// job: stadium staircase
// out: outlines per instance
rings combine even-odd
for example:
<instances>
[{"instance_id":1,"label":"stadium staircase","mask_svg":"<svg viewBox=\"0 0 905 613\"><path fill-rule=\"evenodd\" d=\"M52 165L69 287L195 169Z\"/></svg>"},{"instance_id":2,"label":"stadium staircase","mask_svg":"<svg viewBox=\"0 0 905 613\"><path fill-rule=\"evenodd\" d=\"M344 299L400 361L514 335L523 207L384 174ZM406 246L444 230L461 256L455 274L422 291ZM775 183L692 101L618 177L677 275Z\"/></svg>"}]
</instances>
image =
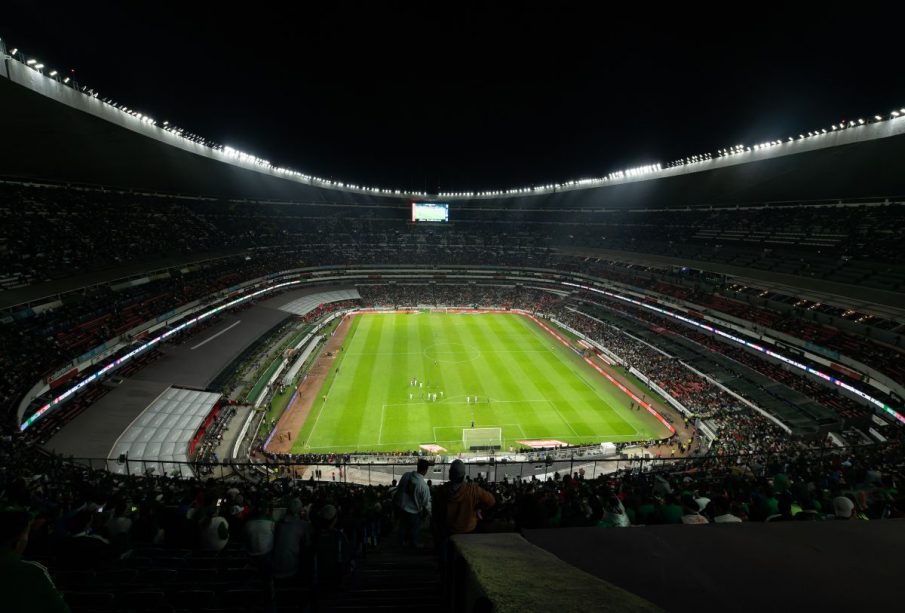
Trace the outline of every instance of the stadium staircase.
<instances>
[{"instance_id":1,"label":"stadium staircase","mask_svg":"<svg viewBox=\"0 0 905 613\"><path fill-rule=\"evenodd\" d=\"M317 611L325 613L362 613L376 611L411 613L428 611L439 612L449 609L444 600L438 563L432 547L417 550L403 549L394 542L385 541L378 549L369 551L366 558L358 561L353 575L342 589L321 591Z\"/></svg>"}]
</instances>

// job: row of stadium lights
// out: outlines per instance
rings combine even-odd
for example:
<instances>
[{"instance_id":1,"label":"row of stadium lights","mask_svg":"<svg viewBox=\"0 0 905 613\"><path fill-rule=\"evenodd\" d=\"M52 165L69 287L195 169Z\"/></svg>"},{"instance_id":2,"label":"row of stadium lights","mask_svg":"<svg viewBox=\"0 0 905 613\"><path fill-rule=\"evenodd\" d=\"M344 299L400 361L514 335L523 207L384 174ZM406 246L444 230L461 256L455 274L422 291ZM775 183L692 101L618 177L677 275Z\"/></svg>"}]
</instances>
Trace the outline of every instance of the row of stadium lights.
<instances>
[{"instance_id":1,"label":"row of stadium lights","mask_svg":"<svg viewBox=\"0 0 905 613\"><path fill-rule=\"evenodd\" d=\"M421 192L371 187L316 177L293 170L275 166L265 159L217 143L164 121L161 125L151 117L107 98L103 98L93 89L78 84L72 77L62 75L56 70L46 71L43 63L34 58L26 58L19 48L12 48L9 52L9 56L42 74L98 100L151 126L159 127L175 136L180 137L190 142L213 149L232 159L245 163L259 166L281 175L296 178L308 183L327 187L348 189L378 195L427 196L427 192Z\"/></svg>"},{"instance_id":2,"label":"row of stadium lights","mask_svg":"<svg viewBox=\"0 0 905 613\"><path fill-rule=\"evenodd\" d=\"M544 185L500 190L456 192L440 192L437 197L487 197L547 193L567 189L598 186L609 182L651 175L667 169L694 165L714 160L714 154L707 153L690 156L668 163L665 167L658 163L612 172L604 177L582 179ZM238 161L263 167L275 173L325 187L340 188L378 195L429 196L426 192L370 187L312 176L290 169L274 166L267 160L214 142L164 121L160 127L167 132L199 145L208 147ZM107 98L100 98L97 92L84 86L80 86L69 76L63 76L56 70L50 70L45 75L101 101L152 126L159 126L154 119ZM800 133L798 139L789 136L785 143L805 140L830 133L905 116L905 107L891 112L889 117L875 116L871 119L844 120L830 128ZM751 146L738 145L719 149L716 155L721 158L770 149L784 144L783 140L773 140ZM44 75L45 65L35 58L24 60L24 64ZM21 63L25 57L18 48L12 48L8 54Z\"/></svg>"}]
</instances>

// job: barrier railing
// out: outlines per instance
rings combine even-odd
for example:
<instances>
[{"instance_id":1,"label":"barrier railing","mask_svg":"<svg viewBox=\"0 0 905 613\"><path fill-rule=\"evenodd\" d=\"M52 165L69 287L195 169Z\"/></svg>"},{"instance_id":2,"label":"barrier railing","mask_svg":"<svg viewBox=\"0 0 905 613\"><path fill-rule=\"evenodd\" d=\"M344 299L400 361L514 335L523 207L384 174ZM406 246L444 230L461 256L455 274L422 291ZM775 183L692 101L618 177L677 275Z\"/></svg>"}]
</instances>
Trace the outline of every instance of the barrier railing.
<instances>
[{"instance_id":1,"label":"barrier railing","mask_svg":"<svg viewBox=\"0 0 905 613\"><path fill-rule=\"evenodd\" d=\"M578 475L586 480L615 474L717 473L721 470L743 471L755 476L767 476L766 467L772 463L784 463L795 457L816 461L830 458L841 459L855 455L882 453L885 459L904 461L903 447L899 442L845 447L792 449L783 451L746 454L656 458L644 453L643 448L635 448L636 455L626 453L606 458L576 455L567 458L520 461L491 458L465 461L466 475L472 479L480 478L490 482L507 482L537 479L543 481L566 475ZM326 455L322 456L284 457L257 461L191 462L131 460L124 458L65 458L70 462L120 475L137 476L231 479L252 477L263 480L286 478L317 482L353 483L367 485L390 485L404 473L415 469L419 458L415 456L366 459L357 456ZM431 463L426 478L437 482L446 481L453 457L426 457Z\"/></svg>"}]
</instances>

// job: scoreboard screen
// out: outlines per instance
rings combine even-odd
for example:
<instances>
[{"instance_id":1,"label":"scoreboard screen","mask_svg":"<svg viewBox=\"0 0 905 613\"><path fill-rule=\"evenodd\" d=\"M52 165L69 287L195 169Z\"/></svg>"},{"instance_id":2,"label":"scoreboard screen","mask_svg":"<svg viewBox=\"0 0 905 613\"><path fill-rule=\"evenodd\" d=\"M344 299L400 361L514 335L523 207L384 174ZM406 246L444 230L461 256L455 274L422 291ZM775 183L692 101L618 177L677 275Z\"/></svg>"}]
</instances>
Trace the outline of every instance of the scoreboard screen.
<instances>
[{"instance_id":1,"label":"scoreboard screen","mask_svg":"<svg viewBox=\"0 0 905 613\"><path fill-rule=\"evenodd\" d=\"M412 202L412 222L448 222L448 204L435 202Z\"/></svg>"}]
</instances>

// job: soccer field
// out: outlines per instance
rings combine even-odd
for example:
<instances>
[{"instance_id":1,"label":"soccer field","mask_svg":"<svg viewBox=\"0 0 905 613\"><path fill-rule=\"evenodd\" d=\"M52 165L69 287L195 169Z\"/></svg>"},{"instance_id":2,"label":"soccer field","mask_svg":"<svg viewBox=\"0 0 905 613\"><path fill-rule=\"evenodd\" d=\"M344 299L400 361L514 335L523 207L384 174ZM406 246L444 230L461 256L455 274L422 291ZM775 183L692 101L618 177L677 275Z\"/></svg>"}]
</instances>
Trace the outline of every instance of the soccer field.
<instances>
[{"instance_id":1,"label":"soccer field","mask_svg":"<svg viewBox=\"0 0 905 613\"><path fill-rule=\"evenodd\" d=\"M438 445L451 452L463 451L463 430L471 428L501 428L503 449L522 446L519 441L554 440L569 444L646 440L668 436L667 429L645 410L633 411L629 406L632 399L593 369L583 359L526 316L513 313L418 313L364 313L355 315L346 340L293 447L293 453L417 450L420 445Z\"/></svg>"}]
</instances>

